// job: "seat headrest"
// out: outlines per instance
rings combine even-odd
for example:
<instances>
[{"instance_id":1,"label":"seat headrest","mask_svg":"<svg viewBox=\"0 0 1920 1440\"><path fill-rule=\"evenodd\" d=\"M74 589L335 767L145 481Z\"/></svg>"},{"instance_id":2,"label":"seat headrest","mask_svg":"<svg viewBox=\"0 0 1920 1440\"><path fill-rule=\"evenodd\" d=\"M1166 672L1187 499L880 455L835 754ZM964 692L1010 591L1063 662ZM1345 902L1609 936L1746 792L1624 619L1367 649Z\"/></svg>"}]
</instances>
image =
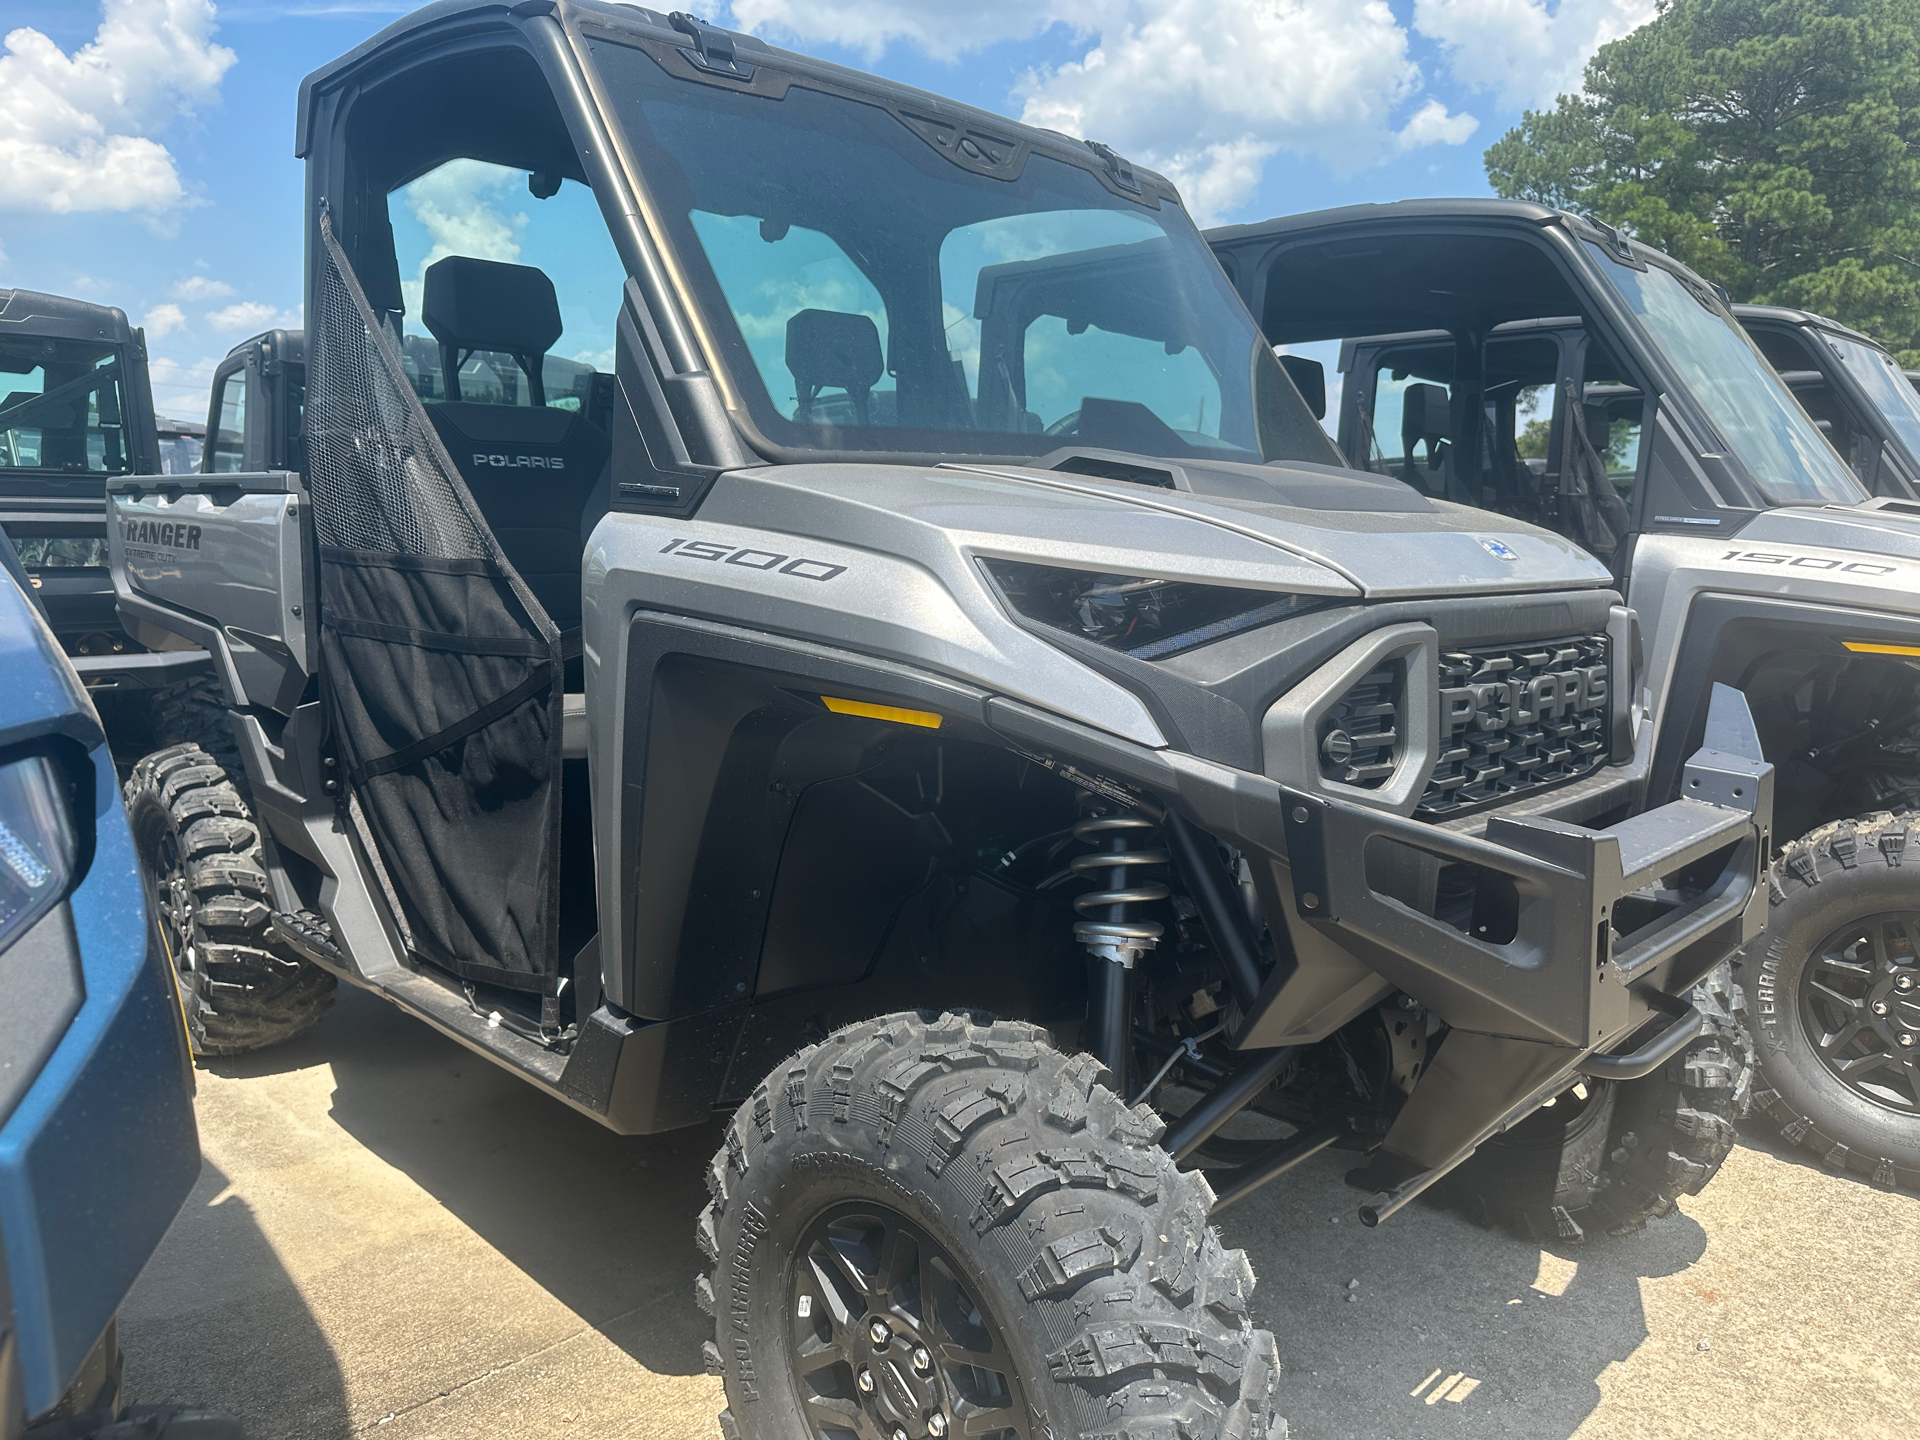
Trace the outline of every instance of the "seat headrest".
<instances>
[{"instance_id":1,"label":"seat headrest","mask_svg":"<svg viewBox=\"0 0 1920 1440\"><path fill-rule=\"evenodd\" d=\"M561 336L563 327L553 283L539 268L451 255L430 266L425 273L421 320L437 341L466 350L490 350L516 355L544 355Z\"/></svg>"},{"instance_id":2,"label":"seat headrest","mask_svg":"<svg viewBox=\"0 0 1920 1440\"><path fill-rule=\"evenodd\" d=\"M1415 442L1425 441L1431 449L1438 442L1450 438L1451 423L1448 392L1443 386L1427 383L1416 383L1406 387L1403 396L1402 427L1403 454L1410 453Z\"/></svg>"},{"instance_id":3,"label":"seat headrest","mask_svg":"<svg viewBox=\"0 0 1920 1440\"><path fill-rule=\"evenodd\" d=\"M878 329L871 317L863 314L810 309L795 313L787 323L785 359L803 398L811 398L824 388L838 388L862 396L878 382L884 373L884 361Z\"/></svg>"}]
</instances>

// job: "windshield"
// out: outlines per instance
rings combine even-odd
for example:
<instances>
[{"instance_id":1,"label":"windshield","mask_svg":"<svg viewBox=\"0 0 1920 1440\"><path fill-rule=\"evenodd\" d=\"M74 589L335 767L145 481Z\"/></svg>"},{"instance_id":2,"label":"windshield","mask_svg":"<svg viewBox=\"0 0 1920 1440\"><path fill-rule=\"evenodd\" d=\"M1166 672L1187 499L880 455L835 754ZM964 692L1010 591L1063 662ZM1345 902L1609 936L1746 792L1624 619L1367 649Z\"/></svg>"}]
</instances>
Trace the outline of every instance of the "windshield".
<instances>
[{"instance_id":1,"label":"windshield","mask_svg":"<svg viewBox=\"0 0 1920 1440\"><path fill-rule=\"evenodd\" d=\"M1599 246L1587 244L1611 284L1631 308L1767 498L1773 504L1858 504L1867 498L1843 460L1821 434L1742 329L1722 307L1659 264L1639 271L1613 260Z\"/></svg>"},{"instance_id":2,"label":"windshield","mask_svg":"<svg viewBox=\"0 0 1920 1440\"><path fill-rule=\"evenodd\" d=\"M1875 409L1884 417L1915 459L1920 459L1920 396L1892 356L1878 347L1822 331L1821 337L1861 385Z\"/></svg>"},{"instance_id":3,"label":"windshield","mask_svg":"<svg viewBox=\"0 0 1920 1440\"><path fill-rule=\"evenodd\" d=\"M123 474L131 468L121 402L120 367L115 349L100 345L21 338L0 340L0 476L21 471L68 474Z\"/></svg>"},{"instance_id":4,"label":"windshield","mask_svg":"<svg viewBox=\"0 0 1920 1440\"><path fill-rule=\"evenodd\" d=\"M753 425L775 446L799 450L1035 456L1067 446L1099 446L1161 456L1343 463L1254 326L1187 216L1171 202L1155 207L1112 194L1089 170L1032 153L1004 179L965 170L888 109L793 84L778 101L669 76L646 52L601 41L594 49L661 219Z\"/></svg>"}]
</instances>

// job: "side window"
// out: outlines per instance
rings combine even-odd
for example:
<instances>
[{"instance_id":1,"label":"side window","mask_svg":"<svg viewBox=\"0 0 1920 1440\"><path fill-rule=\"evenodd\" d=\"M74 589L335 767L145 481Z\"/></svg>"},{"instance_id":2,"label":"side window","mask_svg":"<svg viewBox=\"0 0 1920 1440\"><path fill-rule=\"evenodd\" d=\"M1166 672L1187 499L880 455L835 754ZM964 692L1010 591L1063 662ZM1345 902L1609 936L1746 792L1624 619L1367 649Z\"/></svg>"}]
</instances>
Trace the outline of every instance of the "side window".
<instances>
[{"instance_id":1,"label":"side window","mask_svg":"<svg viewBox=\"0 0 1920 1440\"><path fill-rule=\"evenodd\" d=\"M1610 485L1624 503L1630 503L1640 466L1645 408L1644 395L1597 342L1589 344L1584 370L1582 428Z\"/></svg>"},{"instance_id":2,"label":"side window","mask_svg":"<svg viewBox=\"0 0 1920 1440\"><path fill-rule=\"evenodd\" d=\"M34 470L61 473L122 473L129 468L119 389L120 366L114 352L79 343L54 342L25 344L0 342L0 470Z\"/></svg>"},{"instance_id":3,"label":"side window","mask_svg":"<svg viewBox=\"0 0 1920 1440\"><path fill-rule=\"evenodd\" d=\"M236 473L243 470L246 396L246 370L242 368L229 374L222 383L215 432L210 438L208 471L212 473Z\"/></svg>"},{"instance_id":4,"label":"side window","mask_svg":"<svg viewBox=\"0 0 1920 1440\"><path fill-rule=\"evenodd\" d=\"M1397 477L1428 493L1441 493L1448 442L1448 410L1453 367L1452 345L1390 351L1373 362L1373 373L1361 396L1361 429L1370 469Z\"/></svg>"},{"instance_id":5,"label":"side window","mask_svg":"<svg viewBox=\"0 0 1920 1440\"><path fill-rule=\"evenodd\" d=\"M1811 350L1800 338L1790 332L1765 326L1757 326L1748 332L1770 365L1778 372L1818 371L1818 362Z\"/></svg>"},{"instance_id":6,"label":"side window","mask_svg":"<svg viewBox=\"0 0 1920 1440\"><path fill-rule=\"evenodd\" d=\"M898 424L897 388L889 362L889 316L877 288L832 237L805 227L693 210L692 224L775 409L798 423L889 426Z\"/></svg>"},{"instance_id":7,"label":"side window","mask_svg":"<svg viewBox=\"0 0 1920 1440\"><path fill-rule=\"evenodd\" d=\"M432 404L449 398L441 340L430 332L422 315L428 269L454 256L538 270L553 286L563 328L540 364L544 405L579 412L593 406L593 375L612 373L616 327L625 275L591 190L575 181L470 159L446 161L387 197L404 304L402 356L408 377L422 400ZM518 355L457 342L459 398L470 403L527 407L534 403L533 388ZM460 317L483 331L490 316Z\"/></svg>"}]
</instances>

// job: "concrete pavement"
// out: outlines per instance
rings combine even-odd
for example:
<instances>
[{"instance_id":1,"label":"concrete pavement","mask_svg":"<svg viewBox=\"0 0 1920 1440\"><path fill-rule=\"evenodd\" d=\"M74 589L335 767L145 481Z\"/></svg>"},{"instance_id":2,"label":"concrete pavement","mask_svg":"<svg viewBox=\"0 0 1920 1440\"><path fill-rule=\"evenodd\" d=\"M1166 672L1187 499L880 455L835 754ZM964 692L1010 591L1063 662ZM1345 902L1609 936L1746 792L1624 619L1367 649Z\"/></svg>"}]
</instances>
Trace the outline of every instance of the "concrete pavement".
<instances>
[{"instance_id":1,"label":"concrete pavement","mask_svg":"<svg viewBox=\"0 0 1920 1440\"><path fill-rule=\"evenodd\" d=\"M137 1401L195 1400L240 1414L255 1440L430 1440L470 1437L714 1437L720 1390L698 1361L708 1322L692 1304L693 1226L717 1129L646 1139L619 1139L372 998L344 989L334 1014L299 1042L200 1072L199 1113L207 1165L200 1185L122 1313L130 1392ZM1911 1436L1920 1424L1920 1202L1826 1173L1754 1128L1707 1192L1641 1236L1546 1252L1416 1205L1375 1232L1360 1227L1336 1158L1303 1166L1225 1216L1224 1238L1248 1249L1260 1280L1255 1313L1280 1336L1286 1408L1298 1437L1523 1437L1527 1440Z\"/></svg>"}]
</instances>

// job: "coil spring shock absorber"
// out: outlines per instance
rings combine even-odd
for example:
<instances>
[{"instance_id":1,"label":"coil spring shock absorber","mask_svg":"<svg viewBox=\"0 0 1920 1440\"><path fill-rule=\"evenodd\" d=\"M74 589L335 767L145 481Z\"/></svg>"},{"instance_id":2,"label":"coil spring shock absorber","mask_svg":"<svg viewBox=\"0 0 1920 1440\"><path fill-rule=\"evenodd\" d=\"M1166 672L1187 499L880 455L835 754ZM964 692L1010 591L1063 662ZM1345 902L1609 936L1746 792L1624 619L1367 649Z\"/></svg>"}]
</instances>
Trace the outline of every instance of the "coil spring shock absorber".
<instances>
[{"instance_id":1,"label":"coil spring shock absorber","mask_svg":"<svg viewBox=\"0 0 1920 1440\"><path fill-rule=\"evenodd\" d=\"M1073 875L1091 878L1104 887L1081 894L1073 903L1083 917L1074 926L1075 936L1097 960L1089 1011L1089 1047L1114 1075L1115 1088L1123 1097L1130 1092L1131 1024L1130 972L1139 957L1156 946L1165 929L1160 922L1138 913L1140 907L1169 899L1169 886L1144 874L1144 868L1170 864L1166 849L1146 846L1156 828L1154 822L1134 810L1112 814L1086 817L1073 827L1074 838L1097 848L1069 862Z\"/></svg>"}]
</instances>

